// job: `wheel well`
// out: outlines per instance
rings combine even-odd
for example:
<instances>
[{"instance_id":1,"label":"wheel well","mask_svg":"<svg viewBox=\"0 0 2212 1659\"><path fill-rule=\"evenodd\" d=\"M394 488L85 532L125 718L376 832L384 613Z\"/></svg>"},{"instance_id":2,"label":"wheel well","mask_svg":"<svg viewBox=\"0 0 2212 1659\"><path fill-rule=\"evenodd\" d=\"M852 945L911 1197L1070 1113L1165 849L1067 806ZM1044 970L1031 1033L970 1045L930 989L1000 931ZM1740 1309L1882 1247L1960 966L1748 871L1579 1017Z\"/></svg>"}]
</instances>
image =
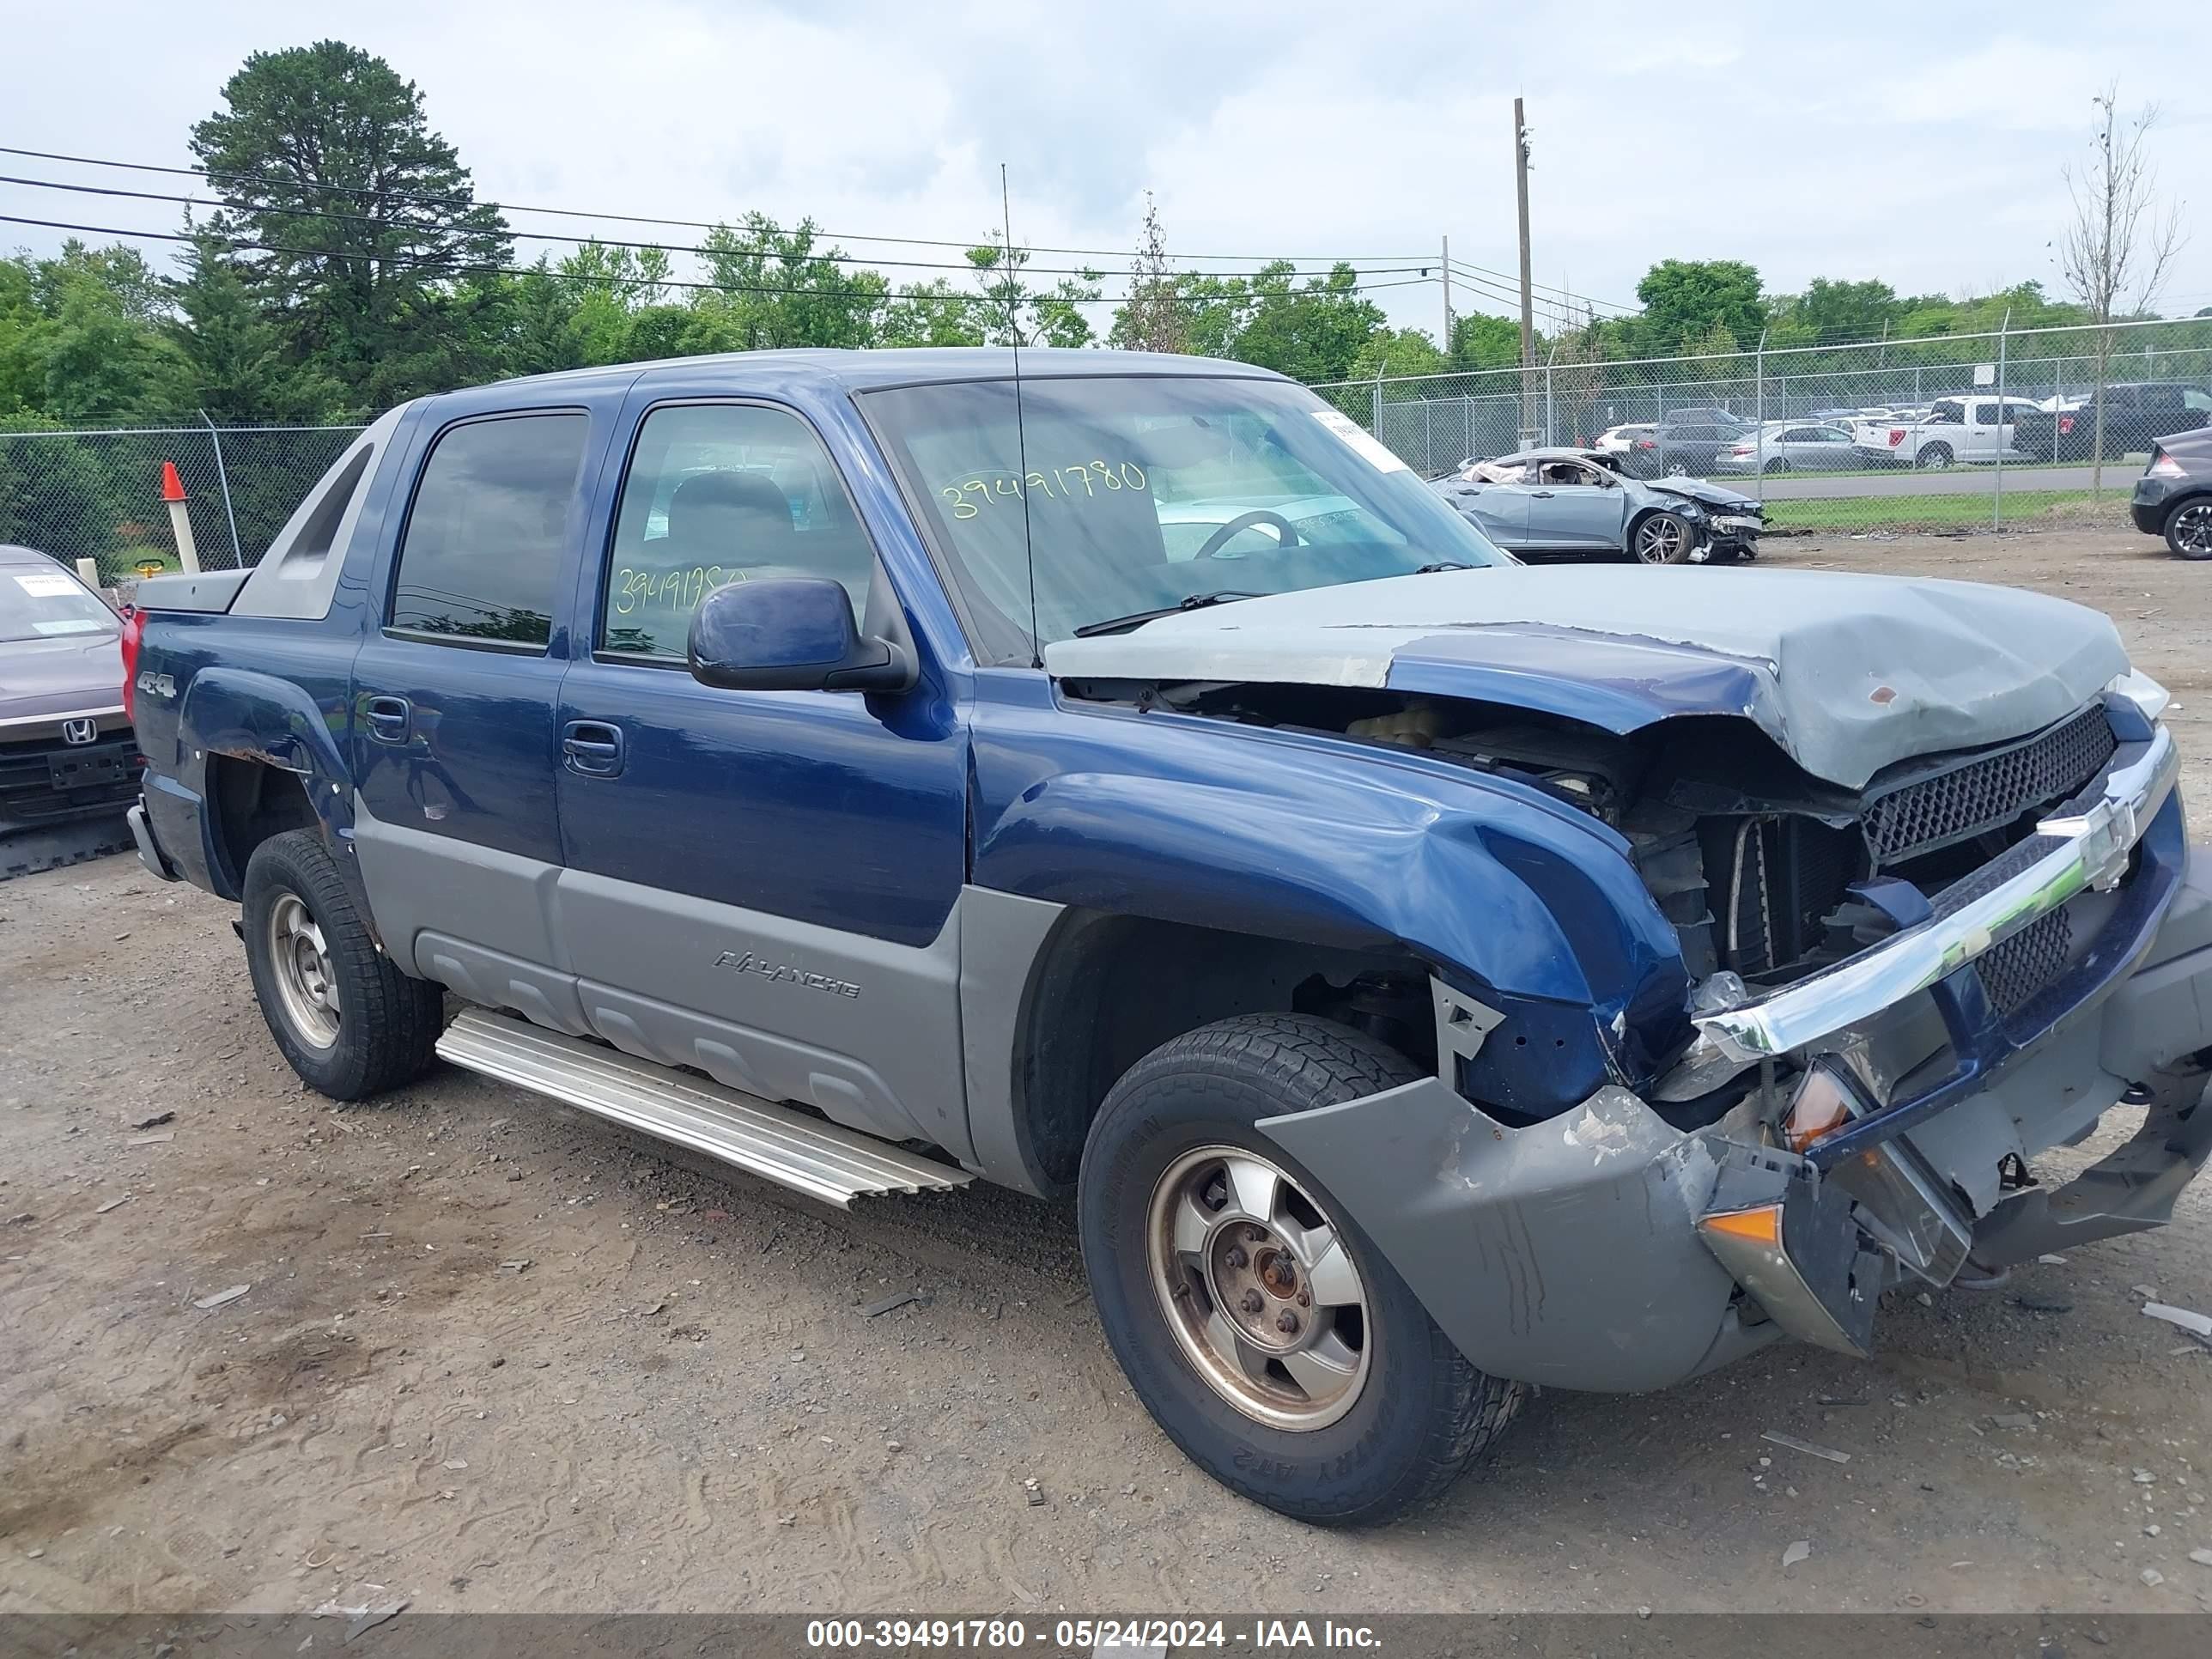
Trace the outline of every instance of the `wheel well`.
<instances>
[{"instance_id":1,"label":"wheel well","mask_svg":"<svg viewBox=\"0 0 2212 1659\"><path fill-rule=\"evenodd\" d=\"M1428 966L1410 955L1352 951L1148 919L1072 911L1058 923L1030 979L1018 1028L1013 1110L1030 1175L1048 1191L1072 1188L1089 1127L1113 1084L1144 1054L1179 1035L1235 1014L1296 1012L1331 1018L1365 1032L1427 1069L1435 1066L1435 1034Z\"/></svg>"},{"instance_id":2,"label":"wheel well","mask_svg":"<svg viewBox=\"0 0 2212 1659\"><path fill-rule=\"evenodd\" d=\"M208 796L214 807L216 822L216 848L224 879L232 892L242 892L246 868L254 851L269 838L292 830L319 827L305 782L295 775L261 761L215 755L209 759Z\"/></svg>"}]
</instances>

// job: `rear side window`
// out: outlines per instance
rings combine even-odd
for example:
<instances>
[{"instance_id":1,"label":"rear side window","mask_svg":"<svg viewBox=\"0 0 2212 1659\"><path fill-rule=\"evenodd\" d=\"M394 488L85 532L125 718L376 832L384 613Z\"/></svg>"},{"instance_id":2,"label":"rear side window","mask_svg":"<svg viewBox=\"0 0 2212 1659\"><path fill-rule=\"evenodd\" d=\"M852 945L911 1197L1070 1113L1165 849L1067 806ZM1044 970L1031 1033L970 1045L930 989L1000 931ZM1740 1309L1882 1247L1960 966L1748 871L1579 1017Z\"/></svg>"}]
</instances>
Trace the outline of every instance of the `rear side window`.
<instances>
[{"instance_id":1,"label":"rear side window","mask_svg":"<svg viewBox=\"0 0 2212 1659\"><path fill-rule=\"evenodd\" d=\"M457 426L440 436L424 467L401 546L390 626L416 633L544 647L550 639L554 600L564 563L568 520L587 431L586 417L575 411L494 418Z\"/></svg>"}]
</instances>

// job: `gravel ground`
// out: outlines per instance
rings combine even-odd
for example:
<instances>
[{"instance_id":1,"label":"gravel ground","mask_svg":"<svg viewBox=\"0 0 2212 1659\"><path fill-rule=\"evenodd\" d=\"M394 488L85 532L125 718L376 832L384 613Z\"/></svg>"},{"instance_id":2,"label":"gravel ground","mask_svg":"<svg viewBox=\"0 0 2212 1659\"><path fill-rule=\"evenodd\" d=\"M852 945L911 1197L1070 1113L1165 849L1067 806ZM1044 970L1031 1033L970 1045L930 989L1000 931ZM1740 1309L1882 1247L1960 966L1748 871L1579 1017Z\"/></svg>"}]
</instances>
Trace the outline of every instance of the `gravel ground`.
<instances>
[{"instance_id":1,"label":"gravel ground","mask_svg":"<svg viewBox=\"0 0 2212 1659\"><path fill-rule=\"evenodd\" d=\"M300 1610L334 1595L409 1597L414 1610L1299 1611L1731 1609L2190 1611L2212 1607L2212 1501L2206 1474L2212 1357L2139 1312L2144 1294L2212 1310L2212 1192L2200 1183L2166 1232L2087 1246L1994 1293L1893 1294L1872 1364L1790 1346L1654 1398L1541 1395L1506 1437L1487 1474L1393 1528L1354 1535L1310 1530L1231 1498L1187 1466L1123 1387L1088 1305L1069 1211L981 1189L832 1212L743 1177L709 1177L591 1120L452 1070L368 1107L342 1110L301 1089L266 1040L225 906L112 859L0 885L0 1611ZM2087 522L2038 536L1776 542L1766 561L2007 580L2076 599L2114 614L2142 665L2174 688L2196 817L2212 810L2212 572L2164 558L2149 539ZM1761 1440L1770 1429L1849 1454L1836 1462ZM861 1309L902 1289L923 1298L871 1319Z\"/></svg>"}]
</instances>

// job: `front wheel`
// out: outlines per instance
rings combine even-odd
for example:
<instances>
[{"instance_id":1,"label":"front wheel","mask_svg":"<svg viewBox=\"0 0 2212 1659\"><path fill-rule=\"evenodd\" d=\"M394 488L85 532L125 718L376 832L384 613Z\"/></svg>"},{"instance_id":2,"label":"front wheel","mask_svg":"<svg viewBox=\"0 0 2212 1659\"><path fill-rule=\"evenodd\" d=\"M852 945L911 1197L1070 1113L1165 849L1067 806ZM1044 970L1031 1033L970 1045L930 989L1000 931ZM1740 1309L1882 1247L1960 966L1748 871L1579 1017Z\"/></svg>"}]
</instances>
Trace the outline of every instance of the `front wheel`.
<instances>
[{"instance_id":1,"label":"front wheel","mask_svg":"<svg viewBox=\"0 0 2212 1659\"><path fill-rule=\"evenodd\" d=\"M2171 550L2179 557L2192 561L2212 559L2212 501L2200 500L2185 503L2168 516L2165 528L2165 538Z\"/></svg>"},{"instance_id":2,"label":"front wheel","mask_svg":"<svg viewBox=\"0 0 2212 1659\"><path fill-rule=\"evenodd\" d=\"M1412 1291L1320 1181L1253 1126L1261 1119L1339 1103L1411 1081L1419 1073L1401 1056L1349 1029L1303 1015L1250 1015L1222 1021L1176 1038L1142 1059L1114 1086L1091 1130L1079 1180L1079 1228L1086 1268L1105 1334L1135 1392L1164 1431L1203 1469L1232 1491L1296 1519L1328 1525L1379 1522L1443 1491L1496 1437L1520 1404L1521 1386L1477 1371L1440 1331Z\"/></svg>"},{"instance_id":3,"label":"front wheel","mask_svg":"<svg viewBox=\"0 0 2212 1659\"><path fill-rule=\"evenodd\" d=\"M1638 562L1656 565L1675 565L1686 560L1696 541L1690 523L1679 514L1659 510L1638 521L1632 537L1631 550Z\"/></svg>"},{"instance_id":4,"label":"front wheel","mask_svg":"<svg viewBox=\"0 0 2212 1659\"><path fill-rule=\"evenodd\" d=\"M378 948L334 860L316 830L295 830L270 837L253 851L246 871L241 927L256 997L277 1048L298 1076L318 1091L338 1100L360 1100L412 1079L429 1064L441 1021L442 994L437 987L403 975Z\"/></svg>"}]
</instances>

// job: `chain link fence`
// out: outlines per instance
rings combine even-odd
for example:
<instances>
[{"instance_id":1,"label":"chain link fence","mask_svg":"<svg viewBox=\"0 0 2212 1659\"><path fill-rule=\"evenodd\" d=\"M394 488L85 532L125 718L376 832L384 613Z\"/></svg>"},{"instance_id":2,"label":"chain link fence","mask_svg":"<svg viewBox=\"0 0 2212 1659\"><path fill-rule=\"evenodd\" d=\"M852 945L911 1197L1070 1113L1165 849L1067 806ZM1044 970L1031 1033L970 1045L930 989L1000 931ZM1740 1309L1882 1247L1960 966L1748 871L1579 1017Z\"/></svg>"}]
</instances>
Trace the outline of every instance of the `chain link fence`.
<instances>
[{"instance_id":1,"label":"chain link fence","mask_svg":"<svg viewBox=\"0 0 2212 1659\"><path fill-rule=\"evenodd\" d=\"M358 427L199 427L0 431L0 541L36 547L70 563L89 556L106 585L148 570L179 568L179 556L162 495L163 463L173 463L186 495L188 518L202 569L228 569L254 564L311 488L362 428Z\"/></svg>"},{"instance_id":2,"label":"chain link fence","mask_svg":"<svg viewBox=\"0 0 2212 1659\"><path fill-rule=\"evenodd\" d=\"M1857 532L2014 525L2119 510L2156 437L2212 422L2212 318L2084 328L2024 330L1634 361L1591 360L1564 341L1532 368L1334 383L1314 388L1427 477L1534 446L1603 447L1634 477L1681 473L1738 487L1765 501L1772 528Z\"/></svg>"}]
</instances>

